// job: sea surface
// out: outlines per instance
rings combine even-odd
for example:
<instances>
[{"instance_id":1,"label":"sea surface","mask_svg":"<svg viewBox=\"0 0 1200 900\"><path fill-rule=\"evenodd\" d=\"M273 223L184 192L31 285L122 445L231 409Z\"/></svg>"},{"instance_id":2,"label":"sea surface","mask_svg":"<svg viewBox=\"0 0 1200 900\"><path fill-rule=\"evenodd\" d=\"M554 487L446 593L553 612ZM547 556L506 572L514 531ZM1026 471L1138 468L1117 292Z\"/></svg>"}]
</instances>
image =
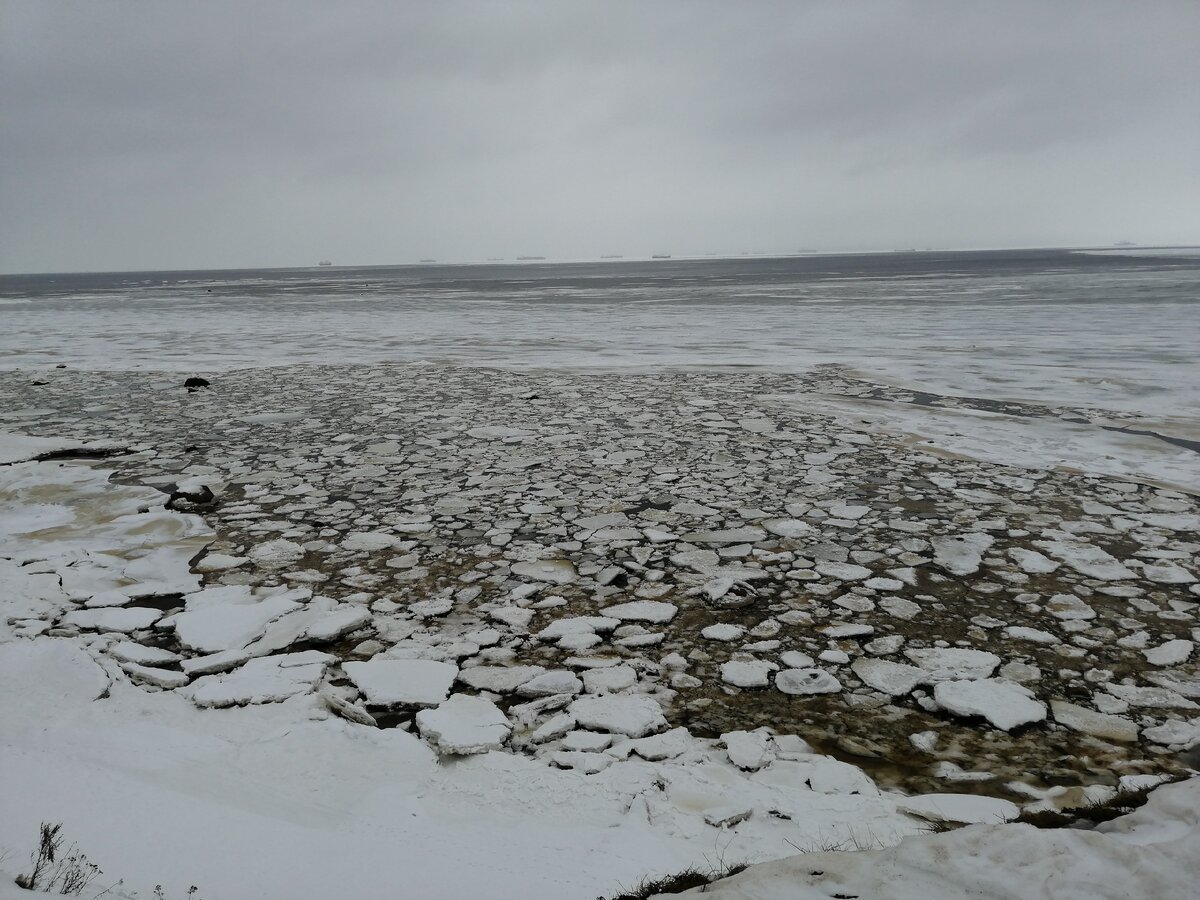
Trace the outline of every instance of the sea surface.
<instances>
[{"instance_id":1,"label":"sea surface","mask_svg":"<svg viewBox=\"0 0 1200 900\"><path fill-rule=\"evenodd\" d=\"M205 371L286 364L429 362L478 366L616 369L758 367L799 372L821 364L840 363L879 381L949 394L1112 409L1187 430L1200 423L1200 252L1026 250L971 252L914 252L763 258L414 266L0 276L0 366Z\"/></svg>"}]
</instances>

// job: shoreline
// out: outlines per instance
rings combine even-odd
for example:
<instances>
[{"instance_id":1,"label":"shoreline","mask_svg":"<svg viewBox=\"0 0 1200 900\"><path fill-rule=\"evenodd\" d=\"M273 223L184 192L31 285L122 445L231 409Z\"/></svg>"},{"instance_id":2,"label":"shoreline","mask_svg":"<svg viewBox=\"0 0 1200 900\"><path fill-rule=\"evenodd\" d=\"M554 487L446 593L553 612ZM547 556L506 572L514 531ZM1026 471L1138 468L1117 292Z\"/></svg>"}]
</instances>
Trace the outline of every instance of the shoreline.
<instances>
[{"instance_id":1,"label":"shoreline","mask_svg":"<svg viewBox=\"0 0 1200 900\"><path fill-rule=\"evenodd\" d=\"M132 452L95 461L117 491L154 491L180 514L201 515L214 535L171 570L196 584L75 616L61 604L17 627L18 644L46 642L48 630L108 661L127 710L142 696L180 721L336 722L411 751L438 744L412 704L388 701L392 682L372 680L379 663L422 661L447 666L462 693L481 698L511 724L499 755L524 772L615 785L623 772L669 772L680 791L645 816L667 818L701 844L717 795L690 813L678 805L690 789L711 795L716 765L739 791L824 766L839 804L860 793L884 804L820 819L828 829L874 821L886 845L917 825L891 790L974 796L979 810L1078 803L1129 783L1188 771L1200 682L1189 675L1200 597L1194 574L1200 505L1191 495L1114 478L941 458L860 422L829 416L803 398L829 388L864 389L839 371L790 376L755 372L621 376L431 367L295 367L224 372L189 394L178 377L56 370L40 385L0 372L6 431L35 429L80 444L129 440ZM736 843L786 848L791 821L766 814L776 799L756 801ZM245 676L246 660L291 660L316 681L298 683L279 668L265 684L302 685L284 699ZM154 618L116 640L105 629L158 603ZM145 648L146 662L111 664L112 648L131 642ZM235 627L243 607L280 611ZM668 857L684 844L657 844Z\"/></svg>"},{"instance_id":2,"label":"shoreline","mask_svg":"<svg viewBox=\"0 0 1200 900\"><path fill-rule=\"evenodd\" d=\"M645 460L654 457L653 445L668 433L678 446L674 457L668 455L663 464L677 464L680 471L699 465L718 476L702 478L699 489L692 488L685 492L695 498L692 502L702 503L716 499L722 501L713 508L713 513L718 513L719 524L730 526L734 531L738 528L756 529L755 519L745 519L734 513L721 512L721 505L729 506L730 500L720 496L725 489L718 484L722 478L734 478L734 470L729 467L739 463L722 461L708 462L707 458L721 455L733 442L744 440L752 445L752 453L768 452L772 445L789 454L804 452L804 448L810 445L810 436L823 448L840 432L857 435L856 440L862 443L844 444L838 463L848 461L851 479L862 477L858 473L863 467L854 458L871 447L873 456L890 461L903 459L911 472L942 473L941 477L955 479L955 469L966 471L967 477L986 485L994 479L990 471L1002 472L1002 479L1023 481L1033 470L1025 469L1015 470L976 460L944 459L940 461L929 453L930 448L903 447L903 440L893 439L875 430L856 430L843 419L826 419L818 415L815 419L811 413L822 411L818 405L815 409L805 409L803 395L787 395L799 397L784 406L776 402L777 395L760 391L764 386L777 387L788 384L799 386L805 382L804 378L761 373L743 373L733 378L724 373L674 373L665 376L644 375L627 378L616 376L606 379L603 385L593 385L586 377L562 372L546 372L535 375L526 373L518 374L500 370L448 369L444 368L408 370L424 385L416 388L422 403L432 417L432 423L423 423L421 409L413 410L407 428L401 429L394 423L388 424L386 411L381 417L367 409L401 405L412 398L413 382L391 384L396 368L386 366L371 368L360 367L315 369L304 366L298 369L263 372L259 370L244 370L238 373L228 373L213 381L216 387L192 394L185 394L176 388L167 388L165 384L146 384L146 375L114 376L121 392L140 385L147 398L154 398L165 407L174 407L179 415L178 425L173 426L163 420L153 426L158 433L149 443L156 444L160 435L180 444L193 443L202 444L200 436L195 430L196 425L215 415L224 414L228 419L224 427L232 434L238 434L245 429L262 429L270 431L279 449L300 450L314 460L322 457L326 461L317 465L309 462L314 476L334 477L337 484L337 469L341 464L338 447L331 440L338 437L344 423L327 419L321 410L354 392L365 389L359 378L365 378L373 382L370 391L377 395L363 409L364 422L376 416L376 424L363 429L358 442L344 443L344 452L355 453L355 446L369 446L373 441L378 443L389 427L398 429L397 435L407 433L418 437L425 428L434 426L446 429L462 428L458 438L447 438L439 451L458 461L462 472L477 471L478 477L493 478L498 476L511 478L513 472L523 471L520 463L515 469L504 460L504 454L511 453L529 458L535 472L546 471L546 477L561 490L565 482L561 479L570 479L581 463L589 467L591 456L602 451L607 443L612 452L622 453L620 447L627 444L633 447L632 456L617 463L615 477L622 478L621 469L640 459ZM688 552L688 548L699 551L708 546L707 552L716 554L716 568L749 559L756 567L762 564L754 562L755 552L771 554L779 549L801 556L805 546L810 544L841 543L847 550L833 554L843 559L839 565L855 565L845 561L851 552L858 552L879 555L879 550L865 549L854 529L862 524L863 519L847 520L855 523L853 527L821 528L819 519L813 520L801 514L797 520L805 530L803 537L781 539L765 532L749 544L696 544L675 540L655 543L638 534L638 539L654 552L664 574L663 581L656 583L674 585L664 596L681 592L690 596L712 578L704 574L704 570L673 563L668 558L678 542ZM733 496L755 496L760 506L768 507L757 521L762 521L772 517L789 519L789 513L784 507L789 504L810 504L815 514L822 513L822 504L828 505L830 497L836 503L851 503L855 501L835 499L848 496L862 496L862 484L851 488L838 471L830 473L820 464L815 469L818 480L827 478L833 481L833 489L828 490L819 483L812 484L793 478L790 485L781 488L770 486L777 477L788 477L791 456L781 456L769 475L769 479L753 478L739 487L735 480ZM546 530L554 520L553 510L538 514L542 521L525 526L528 532L522 545L522 552L532 553L536 556L549 554L570 557L575 553L582 553L584 558L595 558L601 563L626 558L636 542L631 542L628 536L615 540L611 549L602 541L598 550L592 547L590 541L574 541L580 546L573 550L563 550L553 545L573 536L569 534L554 534ZM961 501L955 498L956 487L944 493L941 502L946 504L946 511L938 512L937 501L920 499L940 490L930 483L920 490L908 490L896 475L888 483L873 490L875 494L898 489L917 498L917 503L922 507L920 515L909 524L923 526L907 533L909 540L923 540L918 535L932 526L934 530L969 531L968 526L950 523L954 516L962 518ZM1037 483L1039 493L1049 484L1053 482L1062 499L1051 502L1048 498L1043 502L1044 508L1033 510L1036 514L1043 515L1057 503L1077 507L1079 500L1094 492L1104 482L1099 476L1091 474L1076 476L1060 472L1044 475L1039 481L1022 484L1026 492L1015 492L1002 484L992 483L990 489L1000 488L1001 495L1008 498L1004 503L1021 505L1028 504L1030 484ZM529 502L529 497L522 495L518 486L511 492L498 490L491 493L478 511L448 517L451 525L460 532L465 528L478 530L478 522L472 518L477 514L485 522L493 522L508 515L527 516L513 510L513 503ZM169 483L172 467L182 468L183 475L216 481L215 487L220 491L223 477L220 472L205 471L207 460L193 456L190 462L180 457L179 462L148 461L147 470L130 472L129 479L146 483ZM585 513L587 508L617 505L629 505L622 492L637 488L637 479L626 476L613 488L597 482L592 488L578 491L577 497L565 511L568 518ZM939 596L949 590L954 594L962 590L962 582L974 580L977 576L964 573L947 573L934 567L944 574L954 574L949 582L944 584L922 578L911 584L905 584L898 589L879 591L859 588L872 604L891 594L904 598L924 593L930 596ZM807 562L810 568L799 572L794 568L787 570L791 562L767 564L766 571L777 571L782 564L787 574L794 577L800 574L817 577L817 586L826 592L825 598L817 597L819 607L823 603L831 612L823 614L836 622L843 618L849 621L857 621L855 612L828 604L830 588L854 594L857 582L816 575L811 567L813 560ZM264 450L252 440L247 444L244 438L238 438L246 447L239 452L224 444L224 439L219 439L201 448L206 456L215 454L220 457L228 451L234 451L230 460L237 461L240 452L251 456L236 462L250 479L247 484L252 487L254 479L258 477L256 470L262 464L253 461ZM656 404L654 427L636 426L630 428L622 419L631 403L646 402L652 398ZM366 462L370 471L376 471L381 481L377 488L386 491L389 484L404 484L406 467L394 460L390 463ZM1106 587L1103 581L1090 580L1081 573L1071 569L1069 564L1059 563L1059 574L1049 577L1058 579L1063 572L1070 574L1065 580L1047 586L1043 589L1050 593L1070 590L1075 578L1083 585L1092 584L1088 591ZM222 536L222 543L241 544L243 549L255 540L261 541L275 538L284 531L256 532L253 527L248 531L238 527L235 520L225 526L233 529L229 538ZM462 572L469 572L473 557L469 551L464 558L460 552L474 550L470 546L438 551L435 555L441 567L451 565L450 575L456 566L463 566ZM882 548L906 533L896 531L884 521L874 527L880 536L870 538L869 546ZM497 426L484 426L501 430L479 437L469 436L470 424L486 415L491 422L497 419L497 412L505 424ZM107 424L100 428L84 428L90 438L106 437L110 441L122 431L129 433L151 424L144 421L140 425L132 423L125 429L110 430ZM784 593L802 594L807 596L812 593L794 586L808 585L808 581L791 580L776 574L769 577L768 582L783 586ZM295 390L277 394L278 399L269 399L271 394L264 395L264 389L269 390L281 380L287 380L291 375L306 382ZM597 598L629 594L628 599L637 599L642 596L635 591L620 591L602 590L599 594L580 598L580 602L593 607ZM450 412L438 409L440 388L445 385L455 385L454 404ZM574 430L568 420L552 426L544 426L545 421L552 421L565 412L581 424L591 416L601 425L582 426ZM1173 593L1185 600L1193 596L1186 585L1149 585L1161 593ZM556 461L535 446L544 436L548 436L560 450L555 451L561 458ZM233 505L235 509L255 510L258 506L253 499L242 496L240 506L226 496L219 503ZM416 517L426 517L432 510L429 502L418 500L409 507ZM222 394L222 386L237 378L242 396L225 398ZM378 500L370 499L369 491L356 501L365 504L364 512L369 515L378 505ZM913 572L927 571L929 550L915 553L904 551L911 557L926 556ZM506 552L504 546L493 547L485 537L469 539L479 540L502 560ZM444 588L445 576L443 580L421 585L421 589L433 593ZM670 495L677 480L672 478L662 482L658 490L665 495ZM557 392L569 395L583 393L585 397L572 400L568 395L563 402L567 409L559 409L560 401L553 395ZM771 417L783 417L794 413L796 426L792 427L786 420L776 428ZM380 584L394 583L387 576L405 575L403 570L398 573L380 565L384 580ZM504 394L488 399L483 396L486 392L495 388L499 382L504 384ZM904 622L884 615L888 632L893 632ZM663 514L652 508L648 511L656 515L650 520L643 520L641 528L657 521L662 525ZM1030 538L1008 538L1009 542L1025 545L1030 552L1036 552L1030 543ZM714 414L721 417L710 421L716 424L706 424L703 416L715 407L721 411ZM435 479L438 492L451 488L455 482ZM521 393L546 391L543 397L527 400L521 399ZM1009 521L1001 532L993 532L993 540L1003 539L1003 531L1009 530L1017 523ZM330 392L328 396L313 403L313 389ZM620 411L605 414L597 404L606 402ZM305 435L296 441L288 437L288 433L295 429L303 429ZM642 593L648 595L655 592L654 583L641 584ZM1194 500L1165 501L1186 508L1194 504ZM874 627L879 615L878 611L864 613ZM887 577L885 573L877 568L879 564L867 563L876 576ZM750 424L749 430L742 427L737 416L747 416ZM89 393L91 380L84 375L84 393ZM338 566L336 562L328 579L336 581ZM69 381L79 376L68 371L60 374ZM863 511L869 520L882 513L882 507L879 513ZM726 556L729 547L738 548L738 555ZM705 524L703 516L692 520L693 525ZM898 558L891 558L890 564L893 569L899 564ZM92 401L103 401L102 397L92 392ZM460 440L468 445L460 450L455 443ZM64 420L74 414L68 408L63 415ZM218 515L222 507L218 506L208 513ZM747 589L754 589L755 576L747 585ZM440 556L450 552L450 560L440 560ZM616 399L606 399L613 390L617 393ZM383 442L397 443L395 439L382 438ZM146 442L149 435L138 435L141 441ZM324 566L320 553L314 559ZM700 448L699 456L688 448ZM553 583L542 583L548 589L553 589ZM245 491L234 485L234 493ZM70 402L87 405L82 399ZM327 491L331 489L329 485L318 485ZM969 590L964 596L976 597ZM1017 575L1022 574L1019 568L1013 568ZM572 403L576 404L574 412L569 408ZM383 519L378 523L387 530ZM512 434L503 433L505 429L512 430ZM676 416L675 421L668 421L670 416ZM495 409L498 403L503 405L500 410ZM670 526L663 526L661 530L670 530ZM1075 540L1082 535L1075 535L1070 539ZM880 556L880 560L887 560L888 556ZM99 413L102 422L105 413ZM295 445L289 448L289 439ZM780 433L773 436L772 429ZM812 506L809 499L817 501ZM903 520L898 520L898 525L903 525ZM631 576L638 578L635 570ZM1114 531L1112 539L1118 539ZM575 503L580 504L576 512ZM264 513L254 512L261 517ZM289 527L296 527L292 521ZM294 481L303 480L290 477ZM737 613L729 612L731 617ZM760 546L767 548L759 551Z\"/></svg>"}]
</instances>

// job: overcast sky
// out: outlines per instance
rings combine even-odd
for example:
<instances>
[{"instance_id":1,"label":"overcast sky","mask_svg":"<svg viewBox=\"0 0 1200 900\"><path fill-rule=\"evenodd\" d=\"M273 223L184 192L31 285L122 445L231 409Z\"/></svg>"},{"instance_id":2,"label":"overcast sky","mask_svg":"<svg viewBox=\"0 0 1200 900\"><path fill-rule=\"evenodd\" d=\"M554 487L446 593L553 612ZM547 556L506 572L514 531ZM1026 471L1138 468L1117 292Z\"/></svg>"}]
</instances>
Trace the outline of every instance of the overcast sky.
<instances>
[{"instance_id":1,"label":"overcast sky","mask_svg":"<svg viewBox=\"0 0 1200 900\"><path fill-rule=\"evenodd\" d=\"M170 268L394 263L495 257L765 251L1200 242L1200 3L1195 0L984 2L569 2L300 2L296 0L153 2L0 1L0 270L9 272Z\"/></svg>"}]
</instances>

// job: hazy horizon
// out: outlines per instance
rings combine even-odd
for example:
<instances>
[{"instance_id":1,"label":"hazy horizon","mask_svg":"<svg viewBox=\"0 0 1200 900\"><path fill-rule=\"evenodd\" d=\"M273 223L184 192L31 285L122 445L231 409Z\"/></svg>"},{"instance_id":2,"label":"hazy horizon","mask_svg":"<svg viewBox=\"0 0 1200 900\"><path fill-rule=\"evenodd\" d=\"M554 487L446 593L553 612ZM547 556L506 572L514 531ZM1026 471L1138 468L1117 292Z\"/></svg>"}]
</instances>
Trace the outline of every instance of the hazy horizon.
<instances>
[{"instance_id":1,"label":"hazy horizon","mask_svg":"<svg viewBox=\"0 0 1200 900\"><path fill-rule=\"evenodd\" d=\"M949 254L998 253L1028 251L1081 251L1096 252L1111 251L1118 256L1121 250L1200 250L1199 242L1182 244L1142 244L1134 242L1122 242L1105 245L911 248L866 248L846 250L803 250L787 252L735 252L679 253L657 256L647 253L615 254L571 257L530 256L503 258L426 259L344 264L330 259L327 266L319 262L302 262L289 265L190 267L142 269L93 269L0 272L0 277L71 275L99 275L188 272L257 271L311 269L317 270L411 268L426 266L481 267L500 265L568 265L613 264L663 261L688 262L785 259L795 257L846 257L896 254Z\"/></svg>"},{"instance_id":2,"label":"hazy horizon","mask_svg":"<svg viewBox=\"0 0 1200 900\"><path fill-rule=\"evenodd\" d=\"M1138 7L1117 3L832 3L577 3L325 4L268 0L249 6L224 1L195 6L0 0L4 26L0 31L0 271L13 274L297 267L328 259L339 265L405 265L426 257L455 264L534 254L561 261L619 255L725 256L939 249L1193 244L1200 240L1200 56L1194 53L1200 5L1169 0Z\"/></svg>"}]
</instances>

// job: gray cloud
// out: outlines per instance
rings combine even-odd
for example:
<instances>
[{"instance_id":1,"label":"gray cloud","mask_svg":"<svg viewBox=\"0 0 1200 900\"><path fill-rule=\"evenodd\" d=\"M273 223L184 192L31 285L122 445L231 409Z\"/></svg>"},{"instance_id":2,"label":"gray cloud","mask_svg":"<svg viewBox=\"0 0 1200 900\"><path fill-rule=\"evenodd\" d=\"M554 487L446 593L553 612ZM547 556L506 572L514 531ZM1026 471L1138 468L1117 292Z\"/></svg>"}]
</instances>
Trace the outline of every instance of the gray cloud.
<instances>
[{"instance_id":1,"label":"gray cloud","mask_svg":"<svg viewBox=\"0 0 1200 900\"><path fill-rule=\"evenodd\" d=\"M287 0L169 4L0 0L0 268L6 271L308 264L325 255L347 264L539 254L564 257L624 253L1101 243L1200 241L1200 6L1192 2L750 2L590 2L306 3Z\"/></svg>"}]
</instances>

